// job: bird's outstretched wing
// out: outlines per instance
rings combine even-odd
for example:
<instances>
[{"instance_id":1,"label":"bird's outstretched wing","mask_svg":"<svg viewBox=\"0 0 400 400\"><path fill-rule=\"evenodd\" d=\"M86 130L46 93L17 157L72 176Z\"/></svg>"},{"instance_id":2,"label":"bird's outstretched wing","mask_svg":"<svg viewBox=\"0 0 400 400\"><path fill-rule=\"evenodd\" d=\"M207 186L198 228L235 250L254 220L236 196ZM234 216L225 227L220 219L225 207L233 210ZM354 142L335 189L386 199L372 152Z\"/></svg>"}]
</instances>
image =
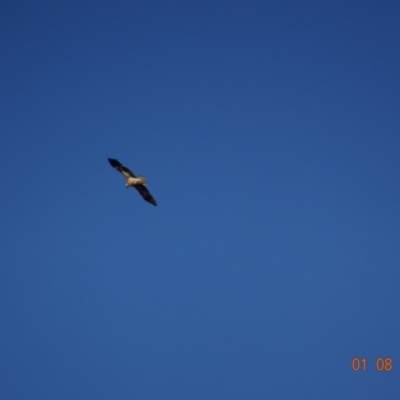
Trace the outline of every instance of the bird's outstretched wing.
<instances>
[{"instance_id":1,"label":"bird's outstretched wing","mask_svg":"<svg viewBox=\"0 0 400 400\"><path fill-rule=\"evenodd\" d=\"M138 191L143 198L145 200L155 206L157 206L156 200L154 198L150 193L149 190L143 185L141 184L133 186L138 190Z\"/></svg>"},{"instance_id":2,"label":"bird's outstretched wing","mask_svg":"<svg viewBox=\"0 0 400 400\"><path fill-rule=\"evenodd\" d=\"M130 177L135 177L135 175L127 168L121 164L118 160L110 158L108 158L110 165L118 171L127 179Z\"/></svg>"}]
</instances>

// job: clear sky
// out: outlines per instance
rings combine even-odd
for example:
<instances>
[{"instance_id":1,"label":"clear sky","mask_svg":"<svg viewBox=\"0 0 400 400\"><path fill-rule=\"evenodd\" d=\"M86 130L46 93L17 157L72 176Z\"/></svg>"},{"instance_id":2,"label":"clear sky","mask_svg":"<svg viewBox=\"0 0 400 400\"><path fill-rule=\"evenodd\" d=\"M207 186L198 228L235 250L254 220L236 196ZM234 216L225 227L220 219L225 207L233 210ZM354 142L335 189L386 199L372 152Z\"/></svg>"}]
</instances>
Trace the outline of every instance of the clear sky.
<instances>
[{"instance_id":1,"label":"clear sky","mask_svg":"<svg viewBox=\"0 0 400 400\"><path fill-rule=\"evenodd\" d=\"M0 3L0 147L1 213L0 236L0 398L6 400L133 399L144 400L263 399L395 399L400 395L400 107L400 5L399 1L206 1L9 1ZM137 174L144 174L159 205L155 207L143 201L134 189L125 189L123 177L108 164L107 157L116 158ZM392 372L377 372L374 361L380 357L393 359ZM352 372L352 358L367 358L367 371Z\"/></svg>"}]
</instances>

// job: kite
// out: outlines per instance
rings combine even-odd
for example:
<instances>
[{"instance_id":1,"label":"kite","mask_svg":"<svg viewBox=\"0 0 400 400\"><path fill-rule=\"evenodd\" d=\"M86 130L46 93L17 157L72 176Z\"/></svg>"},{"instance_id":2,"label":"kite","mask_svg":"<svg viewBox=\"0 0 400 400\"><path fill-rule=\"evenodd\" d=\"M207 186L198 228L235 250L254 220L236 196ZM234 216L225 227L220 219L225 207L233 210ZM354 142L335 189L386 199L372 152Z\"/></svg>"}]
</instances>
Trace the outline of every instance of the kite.
<instances>
[{"instance_id":1,"label":"kite","mask_svg":"<svg viewBox=\"0 0 400 400\"><path fill-rule=\"evenodd\" d=\"M126 188L131 187L135 187L143 198L146 201L150 203L155 206L157 206L156 200L154 198L146 187L147 183L146 179L142 176L136 177L129 169L124 166L116 159L108 158L110 165L122 174L126 179Z\"/></svg>"}]
</instances>

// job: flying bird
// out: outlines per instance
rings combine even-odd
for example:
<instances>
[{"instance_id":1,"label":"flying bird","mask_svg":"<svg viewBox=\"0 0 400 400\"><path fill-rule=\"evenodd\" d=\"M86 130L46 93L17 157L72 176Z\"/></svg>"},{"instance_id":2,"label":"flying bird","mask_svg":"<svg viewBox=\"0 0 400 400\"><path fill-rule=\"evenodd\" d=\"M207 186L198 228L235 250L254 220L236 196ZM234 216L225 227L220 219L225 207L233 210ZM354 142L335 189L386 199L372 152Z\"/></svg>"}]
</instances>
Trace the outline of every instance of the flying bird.
<instances>
[{"instance_id":1,"label":"flying bird","mask_svg":"<svg viewBox=\"0 0 400 400\"><path fill-rule=\"evenodd\" d=\"M135 187L143 198L145 200L155 206L157 206L156 200L154 198L146 187L147 182L145 178L141 176L136 177L129 169L124 166L116 159L108 158L110 165L122 174L126 179L126 188L131 187L129 186Z\"/></svg>"}]
</instances>

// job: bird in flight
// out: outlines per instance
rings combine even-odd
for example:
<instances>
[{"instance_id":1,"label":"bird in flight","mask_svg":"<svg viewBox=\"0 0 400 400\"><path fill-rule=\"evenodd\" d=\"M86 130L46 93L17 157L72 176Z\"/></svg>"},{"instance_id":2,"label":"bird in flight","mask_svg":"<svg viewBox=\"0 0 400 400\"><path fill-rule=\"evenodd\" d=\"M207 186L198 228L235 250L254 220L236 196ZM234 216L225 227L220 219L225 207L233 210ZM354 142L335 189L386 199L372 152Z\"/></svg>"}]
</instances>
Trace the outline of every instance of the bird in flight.
<instances>
[{"instance_id":1,"label":"bird in flight","mask_svg":"<svg viewBox=\"0 0 400 400\"><path fill-rule=\"evenodd\" d=\"M145 178L141 176L136 177L129 169L124 166L116 159L108 158L110 165L122 174L126 179L126 188L131 187L129 186L135 187L143 198L145 200L155 206L157 206L156 200L154 198L146 187L147 182Z\"/></svg>"}]
</instances>

